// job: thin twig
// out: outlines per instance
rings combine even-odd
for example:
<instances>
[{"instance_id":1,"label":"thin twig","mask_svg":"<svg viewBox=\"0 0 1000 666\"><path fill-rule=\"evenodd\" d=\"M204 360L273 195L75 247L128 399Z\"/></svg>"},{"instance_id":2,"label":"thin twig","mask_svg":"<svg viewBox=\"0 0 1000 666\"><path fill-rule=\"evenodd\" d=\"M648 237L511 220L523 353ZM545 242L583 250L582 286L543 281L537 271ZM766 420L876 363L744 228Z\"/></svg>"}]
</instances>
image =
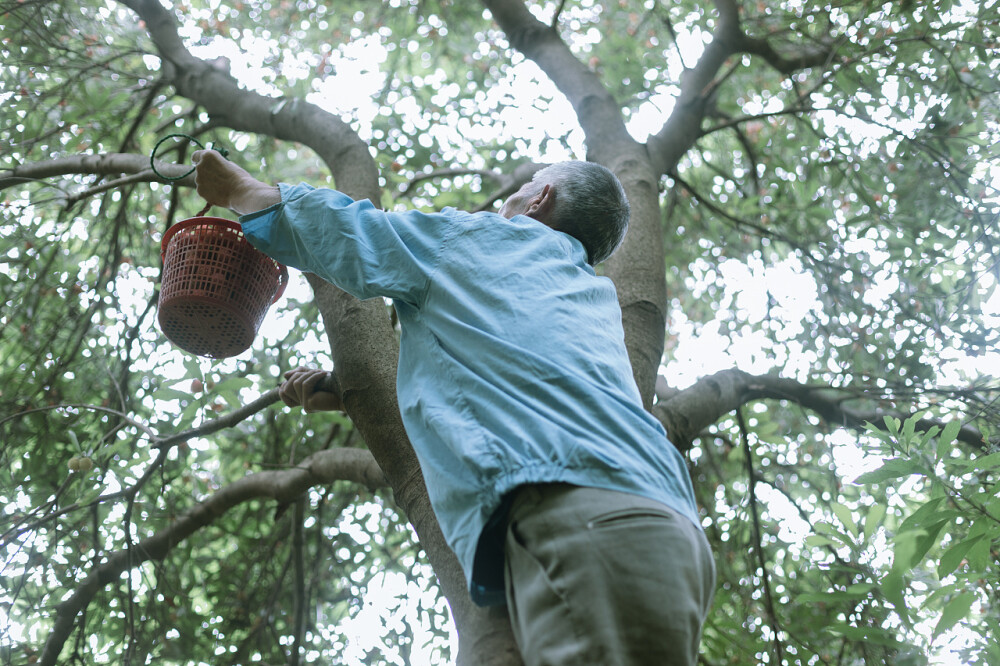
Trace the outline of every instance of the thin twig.
<instances>
[{"instance_id":1,"label":"thin twig","mask_svg":"<svg viewBox=\"0 0 1000 666\"><path fill-rule=\"evenodd\" d=\"M289 660L289 666L298 666L300 662L300 656L305 629L307 591L305 583L304 546L304 532L305 506L308 500L308 492L298 498L295 502L292 542L294 611L293 624L293 643Z\"/></svg>"},{"instance_id":2,"label":"thin twig","mask_svg":"<svg viewBox=\"0 0 1000 666\"><path fill-rule=\"evenodd\" d=\"M749 441L748 432L742 410L739 406L736 412L742 442L746 459L746 467L748 476L749 501L752 517L752 523L758 564L761 570L761 579L768 613L770 617L777 664L783 664L783 653L779 633L781 631L772 595L767 566L765 561L761 526L755 489L756 483L756 476L754 471L752 453Z\"/></svg>"},{"instance_id":3,"label":"thin twig","mask_svg":"<svg viewBox=\"0 0 1000 666\"><path fill-rule=\"evenodd\" d=\"M557 27L559 18L565 6L566 0L560 0L559 4L553 16L551 23L551 29L555 30Z\"/></svg>"},{"instance_id":4,"label":"thin twig","mask_svg":"<svg viewBox=\"0 0 1000 666\"><path fill-rule=\"evenodd\" d=\"M132 419L126 414L117 410L106 407L88 404L72 403L59 403L61 404L52 405L24 410L8 416L0 420L0 425L20 417L33 413L64 409L79 409L91 411L98 411L108 413L117 416L133 426L143 431L155 442L159 440L158 435L150 428L146 425Z\"/></svg>"}]
</instances>

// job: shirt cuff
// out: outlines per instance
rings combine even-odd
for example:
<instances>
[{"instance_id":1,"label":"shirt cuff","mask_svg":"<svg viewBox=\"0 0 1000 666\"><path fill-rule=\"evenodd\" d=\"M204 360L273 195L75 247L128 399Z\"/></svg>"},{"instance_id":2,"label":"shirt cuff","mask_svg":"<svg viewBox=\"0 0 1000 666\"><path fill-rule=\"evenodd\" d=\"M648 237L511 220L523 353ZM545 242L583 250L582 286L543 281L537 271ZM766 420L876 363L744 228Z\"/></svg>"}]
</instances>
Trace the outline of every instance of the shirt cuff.
<instances>
[{"instance_id":1,"label":"shirt cuff","mask_svg":"<svg viewBox=\"0 0 1000 666\"><path fill-rule=\"evenodd\" d=\"M281 201L268 207L239 217L239 221L246 236L251 240L256 238L261 239L268 237L268 232L274 220L275 215L280 212L287 202L304 194L295 191L302 189L305 185L293 186L284 183L278 184Z\"/></svg>"}]
</instances>

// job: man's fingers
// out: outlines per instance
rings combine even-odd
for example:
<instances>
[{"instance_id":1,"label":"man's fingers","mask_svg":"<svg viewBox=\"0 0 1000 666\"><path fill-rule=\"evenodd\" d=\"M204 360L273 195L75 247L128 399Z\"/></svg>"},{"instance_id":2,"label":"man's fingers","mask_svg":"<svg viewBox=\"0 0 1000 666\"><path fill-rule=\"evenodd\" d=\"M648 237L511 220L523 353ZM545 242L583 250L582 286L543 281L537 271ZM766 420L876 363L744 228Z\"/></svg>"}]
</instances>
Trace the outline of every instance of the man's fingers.
<instances>
[{"instance_id":1,"label":"man's fingers","mask_svg":"<svg viewBox=\"0 0 1000 666\"><path fill-rule=\"evenodd\" d=\"M292 387L286 382L279 387L279 396L285 404L291 407L296 407L301 404L297 397L291 389Z\"/></svg>"},{"instance_id":2,"label":"man's fingers","mask_svg":"<svg viewBox=\"0 0 1000 666\"><path fill-rule=\"evenodd\" d=\"M341 408L340 397L317 388L329 373L324 370L306 367L299 367L282 373L285 379L279 390L279 395L288 406L302 406L306 412L335 410Z\"/></svg>"},{"instance_id":3,"label":"man's fingers","mask_svg":"<svg viewBox=\"0 0 1000 666\"><path fill-rule=\"evenodd\" d=\"M227 161L218 151L207 149L194 151L191 156L191 160L194 165L197 165L202 162L205 161L209 162L213 160L220 163L223 163Z\"/></svg>"},{"instance_id":4,"label":"man's fingers","mask_svg":"<svg viewBox=\"0 0 1000 666\"><path fill-rule=\"evenodd\" d=\"M317 374L321 376L323 371L317 371L312 369L302 368L290 375L286 383L290 386L296 398L299 403L305 405L315 385Z\"/></svg>"},{"instance_id":5,"label":"man's fingers","mask_svg":"<svg viewBox=\"0 0 1000 666\"><path fill-rule=\"evenodd\" d=\"M319 372L311 373L305 376L302 381L303 395L307 396L312 394L315 390L320 380L324 377L326 373L320 370Z\"/></svg>"},{"instance_id":6,"label":"man's fingers","mask_svg":"<svg viewBox=\"0 0 1000 666\"><path fill-rule=\"evenodd\" d=\"M302 403L304 411L308 413L313 412L317 406L317 402L315 394L316 387L321 379L325 376L325 372L321 371L307 373L303 373L303 378L301 384L302 394Z\"/></svg>"}]
</instances>

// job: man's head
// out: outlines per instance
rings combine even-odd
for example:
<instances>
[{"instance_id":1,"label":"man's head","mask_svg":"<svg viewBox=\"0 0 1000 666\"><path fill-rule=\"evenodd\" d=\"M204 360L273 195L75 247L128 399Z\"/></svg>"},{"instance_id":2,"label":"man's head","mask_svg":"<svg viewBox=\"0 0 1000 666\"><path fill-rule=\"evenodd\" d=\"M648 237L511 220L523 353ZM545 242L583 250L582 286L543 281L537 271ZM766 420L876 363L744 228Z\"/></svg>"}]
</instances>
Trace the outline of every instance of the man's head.
<instances>
[{"instance_id":1,"label":"man's head","mask_svg":"<svg viewBox=\"0 0 1000 666\"><path fill-rule=\"evenodd\" d=\"M506 200L499 212L508 219L520 213L532 217L552 228L571 235L582 243L588 254L588 263L595 265L607 259L621 243L627 229L629 218L629 205L621 184L611 171L595 163L576 161L555 164L538 171L531 181Z\"/></svg>"}]
</instances>

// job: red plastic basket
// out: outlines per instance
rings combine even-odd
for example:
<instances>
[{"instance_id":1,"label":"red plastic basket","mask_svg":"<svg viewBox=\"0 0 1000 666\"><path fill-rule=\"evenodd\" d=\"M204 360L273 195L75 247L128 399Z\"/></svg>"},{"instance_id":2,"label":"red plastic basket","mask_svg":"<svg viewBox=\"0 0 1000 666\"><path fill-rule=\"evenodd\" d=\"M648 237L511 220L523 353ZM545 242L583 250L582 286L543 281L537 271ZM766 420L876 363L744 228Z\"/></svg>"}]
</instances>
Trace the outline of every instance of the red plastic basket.
<instances>
[{"instance_id":1,"label":"red plastic basket","mask_svg":"<svg viewBox=\"0 0 1000 666\"><path fill-rule=\"evenodd\" d=\"M238 223L223 218L197 217L181 221L168 229L161 242L163 270L158 306L158 321L163 334L180 348L197 355L219 358L235 356L249 348L269 307L280 298L288 282L287 268L256 249L246 240Z\"/></svg>"}]
</instances>

